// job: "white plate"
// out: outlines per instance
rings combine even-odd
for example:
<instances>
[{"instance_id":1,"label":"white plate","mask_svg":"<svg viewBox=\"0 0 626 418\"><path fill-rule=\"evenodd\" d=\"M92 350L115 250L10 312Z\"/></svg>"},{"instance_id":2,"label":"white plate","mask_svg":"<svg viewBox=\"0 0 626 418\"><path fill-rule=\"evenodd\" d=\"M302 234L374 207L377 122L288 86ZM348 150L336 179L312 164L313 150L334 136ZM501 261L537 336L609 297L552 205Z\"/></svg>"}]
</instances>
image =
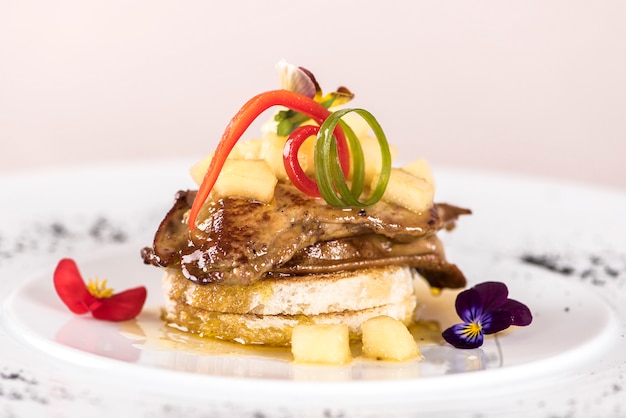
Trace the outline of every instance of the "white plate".
<instances>
[{"instance_id":1,"label":"white plate","mask_svg":"<svg viewBox=\"0 0 626 418\"><path fill-rule=\"evenodd\" d=\"M82 416L90 413L159 416L350 416L411 415L421 411L431 416L488 416L533 411L545 415L606 416L626 414L626 388L624 380L626 310L619 300L626 284L626 258L624 251L626 195L560 183L508 177L498 178L494 174L437 169L438 200L473 208L474 216L463 218L455 232L443 235L449 259L459 264L472 283L496 279L508 284L511 296L531 306L535 319L532 326L514 329L486 342L480 350L457 350L447 346L423 345L424 361L395 365L356 360L348 367L293 366L287 353L241 350L222 344L212 344L163 327L157 316L161 302L159 270L140 263L139 248L150 243L154 230L171 203L175 190L191 186L186 176L187 162L174 161L100 166L0 179L0 190L11 199L0 225L0 297L3 303L0 336L0 416L36 414ZM146 308L136 321L116 325L70 314L52 291L51 273L60 257L75 257L83 274L105 278L119 290L142 283L149 288ZM437 315L441 310L428 308L424 315ZM534 256L538 265L522 259ZM453 321L447 311L442 322ZM442 300L452 302L452 294Z\"/></svg>"}]
</instances>

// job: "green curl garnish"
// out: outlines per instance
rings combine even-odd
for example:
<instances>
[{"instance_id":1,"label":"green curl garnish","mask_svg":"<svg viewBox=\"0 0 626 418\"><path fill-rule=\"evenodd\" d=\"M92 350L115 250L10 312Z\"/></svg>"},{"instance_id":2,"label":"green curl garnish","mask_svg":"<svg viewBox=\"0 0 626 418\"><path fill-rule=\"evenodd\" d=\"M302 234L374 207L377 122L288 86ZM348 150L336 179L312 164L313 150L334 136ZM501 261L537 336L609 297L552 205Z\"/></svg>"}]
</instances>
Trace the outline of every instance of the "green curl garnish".
<instances>
[{"instance_id":1,"label":"green curl garnish","mask_svg":"<svg viewBox=\"0 0 626 418\"><path fill-rule=\"evenodd\" d=\"M330 205L336 207L364 207L373 205L381 199L387 186L391 170L391 155L387 139L379 123L371 113L363 109L355 108L348 108L335 111L329 115L320 127L314 150L314 156L316 180L321 197ZM364 189L364 155L358 139L352 130L340 119L349 112L355 112L364 119L372 130L379 143L382 158L381 169L376 185L367 199L363 201L359 200ZM339 123L345 133L350 149L353 171L351 188L349 187L342 171L333 132Z\"/></svg>"}]
</instances>

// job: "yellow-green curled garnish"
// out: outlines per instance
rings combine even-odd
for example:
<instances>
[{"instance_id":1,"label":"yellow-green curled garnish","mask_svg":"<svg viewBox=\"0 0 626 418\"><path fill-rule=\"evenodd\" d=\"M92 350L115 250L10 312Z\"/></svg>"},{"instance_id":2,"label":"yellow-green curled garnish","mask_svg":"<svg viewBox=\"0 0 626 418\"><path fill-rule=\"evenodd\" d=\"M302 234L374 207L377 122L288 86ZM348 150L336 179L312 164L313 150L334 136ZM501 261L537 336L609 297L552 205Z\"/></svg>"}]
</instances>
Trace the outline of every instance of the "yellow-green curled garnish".
<instances>
[{"instance_id":1,"label":"yellow-green curled garnish","mask_svg":"<svg viewBox=\"0 0 626 418\"><path fill-rule=\"evenodd\" d=\"M391 170L391 154L386 136L376 118L369 112L363 109L349 108L333 112L320 126L315 145L314 156L316 182L321 196L329 205L337 207L361 207L373 205L381 199L387 186ZM358 139L350 127L339 119L351 112L357 113L368 123L379 143L382 159L380 174L375 186L367 199L363 201L359 200L364 189L364 156ZM333 133L337 124L340 124L346 136L350 149L353 171L351 188L347 184L338 155L336 142Z\"/></svg>"}]
</instances>

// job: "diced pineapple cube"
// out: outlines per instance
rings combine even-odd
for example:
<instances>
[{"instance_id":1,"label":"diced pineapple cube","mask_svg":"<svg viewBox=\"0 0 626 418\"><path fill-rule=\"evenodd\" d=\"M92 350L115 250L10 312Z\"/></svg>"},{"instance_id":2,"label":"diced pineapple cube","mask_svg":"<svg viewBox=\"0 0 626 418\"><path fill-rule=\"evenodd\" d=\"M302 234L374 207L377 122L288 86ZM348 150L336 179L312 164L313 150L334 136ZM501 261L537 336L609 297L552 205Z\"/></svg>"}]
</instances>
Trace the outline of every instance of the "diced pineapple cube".
<instances>
[{"instance_id":1,"label":"diced pineapple cube","mask_svg":"<svg viewBox=\"0 0 626 418\"><path fill-rule=\"evenodd\" d=\"M260 158L265 160L269 165L278 179L285 180L288 178L284 165L283 158L283 151L287 138L280 136L273 132L265 132L260 149Z\"/></svg>"},{"instance_id":2,"label":"diced pineapple cube","mask_svg":"<svg viewBox=\"0 0 626 418\"><path fill-rule=\"evenodd\" d=\"M382 360L404 361L415 358L420 357L418 346L412 335L406 326L401 321L385 315L367 319L361 326L362 332L362 353L364 357Z\"/></svg>"},{"instance_id":3,"label":"diced pineapple cube","mask_svg":"<svg viewBox=\"0 0 626 418\"><path fill-rule=\"evenodd\" d=\"M426 211L432 206L434 197L434 186L422 178L413 175L399 168L392 168L388 185L382 198L385 201L397 204L410 210L419 213ZM378 174L372 181L372 187L374 187L378 179Z\"/></svg>"},{"instance_id":4,"label":"diced pineapple cube","mask_svg":"<svg viewBox=\"0 0 626 418\"><path fill-rule=\"evenodd\" d=\"M314 177L314 171L315 173L314 164L314 148L316 140L316 137L312 136L305 140L301 146L298 152L298 160L305 173L311 177Z\"/></svg>"},{"instance_id":5,"label":"diced pineapple cube","mask_svg":"<svg viewBox=\"0 0 626 418\"><path fill-rule=\"evenodd\" d=\"M214 153L211 153L203 159L194 165L190 169L190 174L193 180L198 186L201 184L204 177L209 167L211 161L213 157Z\"/></svg>"},{"instance_id":6,"label":"diced pineapple cube","mask_svg":"<svg viewBox=\"0 0 626 418\"><path fill-rule=\"evenodd\" d=\"M349 342L349 330L346 324L305 324L294 326L292 334L291 349L295 363L302 363L325 364L341 365L349 363L352 358Z\"/></svg>"},{"instance_id":7,"label":"diced pineapple cube","mask_svg":"<svg viewBox=\"0 0 626 418\"><path fill-rule=\"evenodd\" d=\"M382 157L378 140L375 137L367 135L359 138L361 146L363 151L365 164L365 184L371 184L373 179L379 176L382 164ZM392 159L392 163L397 154L397 149L389 144Z\"/></svg>"},{"instance_id":8,"label":"diced pineapple cube","mask_svg":"<svg viewBox=\"0 0 626 418\"><path fill-rule=\"evenodd\" d=\"M415 176L426 180L429 184L434 185L434 180L433 175L428 162L424 159L418 159L402 167L403 170Z\"/></svg>"},{"instance_id":9,"label":"diced pineapple cube","mask_svg":"<svg viewBox=\"0 0 626 418\"><path fill-rule=\"evenodd\" d=\"M277 179L273 171L269 166L266 161L262 160L227 159L221 172L215 184L212 192L215 197L226 197L230 196L254 199L264 203L268 203L272 200Z\"/></svg>"},{"instance_id":10,"label":"diced pineapple cube","mask_svg":"<svg viewBox=\"0 0 626 418\"><path fill-rule=\"evenodd\" d=\"M313 178L315 173L314 158L314 151L316 140L316 136L311 136L304 141L301 146L298 152L298 160L304 172L309 176ZM301 126L308 125L312 125L317 126L313 120L307 120L301 124Z\"/></svg>"},{"instance_id":11,"label":"diced pineapple cube","mask_svg":"<svg viewBox=\"0 0 626 418\"><path fill-rule=\"evenodd\" d=\"M365 120L362 116L355 112L349 112L342 116L342 120L350 127L358 138L362 138L366 136L371 136L371 128L369 124ZM329 110L336 110L338 109L332 108Z\"/></svg>"},{"instance_id":12,"label":"diced pineapple cube","mask_svg":"<svg viewBox=\"0 0 626 418\"><path fill-rule=\"evenodd\" d=\"M262 139L248 139L250 140L241 141L237 143L233 149L235 155L231 154L229 158L256 159L261 159L261 153Z\"/></svg>"},{"instance_id":13,"label":"diced pineapple cube","mask_svg":"<svg viewBox=\"0 0 626 418\"><path fill-rule=\"evenodd\" d=\"M260 152L262 143L262 139L252 139L236 143L228 156L228 159L260 159ZM192 178L197 185L200 185L208 169L214 153L210 153L210 154L190 168L190 174Z\"/></svg>"}]
</instances>

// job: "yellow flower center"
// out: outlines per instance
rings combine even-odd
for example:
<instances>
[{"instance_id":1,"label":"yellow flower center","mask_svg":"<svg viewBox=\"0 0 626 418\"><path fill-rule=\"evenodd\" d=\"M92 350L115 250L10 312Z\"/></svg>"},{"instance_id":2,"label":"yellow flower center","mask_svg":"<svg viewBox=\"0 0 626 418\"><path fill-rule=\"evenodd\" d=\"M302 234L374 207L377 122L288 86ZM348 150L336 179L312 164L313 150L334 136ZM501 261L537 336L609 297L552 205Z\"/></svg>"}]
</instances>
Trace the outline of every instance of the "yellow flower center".
<instances>
[{"instance_id":1,"label":"yellow flower center","mask_svg":"<svg viewBox=\"0 0 626 418\"><path fill-rule=\"evenodd\" d=\"M482 330L482 327L479 323L473 322L468 324L465 328L463 333L468 336L472 338L474 338L481 334Z\"/></svg>"},{"instance_id":2,"label":"yellow flower center","mask_svg":"<svg viewBox=\"0 0 626 418\"><path fill-rule=\"evenodd\" d=\"M105 298L109 298L113 296L114 290L107 287L107 280L103 280L101 281L97 278L93 279L89 279L87 286L87 290L95 297L101 299Z\"/></svg>"}]
</instances>

